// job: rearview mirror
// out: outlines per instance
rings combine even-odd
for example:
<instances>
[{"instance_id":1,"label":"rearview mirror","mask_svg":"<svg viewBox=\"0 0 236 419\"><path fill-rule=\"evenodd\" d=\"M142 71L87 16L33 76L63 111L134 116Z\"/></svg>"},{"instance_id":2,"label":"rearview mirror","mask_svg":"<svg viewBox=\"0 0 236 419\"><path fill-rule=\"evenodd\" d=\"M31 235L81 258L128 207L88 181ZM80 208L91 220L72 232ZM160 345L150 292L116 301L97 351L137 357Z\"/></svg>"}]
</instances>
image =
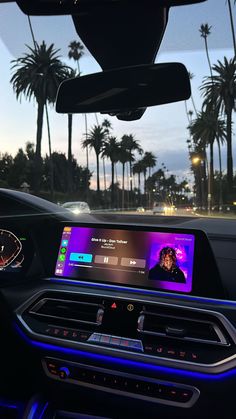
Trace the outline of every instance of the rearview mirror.
<instances>
[{"instance_id":1,"label":"rearview mirror","mask_svg":"<svg viewBox=\"0 0 236 419\"><path fill-rule=\"evenodd\" d=\"M184 65L179 63L165 63L158 64L134 66L111 70L75 78L64 81L59 87L56 104L56 111L59 113L97 113L95 112L107 113L115 115L152 106L170 103L189 99L191 92L188 73Z\"/></svg>"}]
</instances>

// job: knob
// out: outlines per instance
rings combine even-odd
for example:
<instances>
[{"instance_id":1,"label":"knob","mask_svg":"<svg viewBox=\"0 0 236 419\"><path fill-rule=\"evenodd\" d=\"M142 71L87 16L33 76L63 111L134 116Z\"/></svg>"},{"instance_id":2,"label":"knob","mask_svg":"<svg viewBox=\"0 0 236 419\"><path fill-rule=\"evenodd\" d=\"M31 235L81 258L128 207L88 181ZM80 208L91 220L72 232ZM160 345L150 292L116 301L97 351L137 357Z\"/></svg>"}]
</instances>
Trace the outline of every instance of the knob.
<instances>
[{"instance_id":1,"label":"knob","mask_svg":"<svg viewBox=\"0 0 236 419\"><path fill-rule=\"evenodd\" d=\"M61 379L65 379L69 377L70 376L70 372L68 368L66 367L61 367L59 370L59 376Z\"/></svg>"}]
</instances>

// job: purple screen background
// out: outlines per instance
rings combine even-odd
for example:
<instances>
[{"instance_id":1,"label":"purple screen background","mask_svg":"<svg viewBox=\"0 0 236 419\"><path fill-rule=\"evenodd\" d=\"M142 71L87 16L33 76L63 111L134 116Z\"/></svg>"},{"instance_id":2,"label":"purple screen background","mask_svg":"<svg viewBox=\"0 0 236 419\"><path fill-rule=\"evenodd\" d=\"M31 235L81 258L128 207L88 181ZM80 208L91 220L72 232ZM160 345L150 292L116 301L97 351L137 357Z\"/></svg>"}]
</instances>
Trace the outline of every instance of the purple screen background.
<instances>
[{"instance_id":1,"label":"purple screen background","mask_svg":"<svg viewBox=\"0 0 236 419\"><path fill-rule=\"evenodd\" d=\"M106 281L120 283L132 286L134 285L159 289L189 293L192 289L194 250L194 235L188 234L154 232L121 230L83 227L72 227L70 237L67 248L66 257L63 272L55 275L82 280L86 278L97 281ZM122 270L119 263L114 271L99 269L87 268L86 277L84 274L86 268L69 266L69 256L71 252L76 252L96 254L101 253L99 245L91 242L91 237L110 238L114 238L120 240L128 240L128 246L116 246L116 250L104 251L111 256L124 257L142 259L146 260L145 274L142 275L138 272L131 269L128 273ZM186 284L154 280L148 280L148 271L159 261L159 254L161 249L166 246L175 248L177 256L177 265L184 273L186 280ZM68 239L65 231L62 236L61 245L63 239Z\"/></svg>"}]
</instances>

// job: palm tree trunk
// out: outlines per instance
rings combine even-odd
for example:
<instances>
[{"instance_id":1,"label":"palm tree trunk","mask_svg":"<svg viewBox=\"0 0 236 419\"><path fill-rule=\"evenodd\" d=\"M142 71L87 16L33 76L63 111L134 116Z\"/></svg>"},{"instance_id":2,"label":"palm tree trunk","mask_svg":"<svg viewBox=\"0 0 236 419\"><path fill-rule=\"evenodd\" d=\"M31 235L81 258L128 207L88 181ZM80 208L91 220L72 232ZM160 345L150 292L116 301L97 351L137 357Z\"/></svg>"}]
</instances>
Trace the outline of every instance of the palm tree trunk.
<instances>
[{"instance_id":1,"label":"palm tree trunk","mask_svg":"<svg viewBox=\"0 0 236 419\"><path fill-rule=\"evenodd\" d=\"M44 102L42 101L38 101L38 105L37 124L36 143L35 162L35 166L34 187L34 192L37 193L39 192L40 186L42 164L41 159L41 146L42 134L43 122L44 106Z\"/></svg>"},{"instance_id":2,"label":"palm tree trunk","mask_svg":"<svg viewBox=\"0 0 236 419\"><path fill-rule=\"evenodd\" d=\"M223 199L222 181L222 163L221 150L220 141L218 137L217 139L218 148L219 158L219 191L219 211L222 211Z\"/></svg>"},{"instance_id":3,"label":"palm tree trunk","mask_svg":"<svg viewBox=\"0 0 236 419\"><path fill-rule=\"evenodd\" d=\"M203 171L203 197L202 206L207 206L207 159L206 148L204 144L203 149L203 163L202 167Z\"/></svg>"},{"instance_id":4,"label":"palm tree trunk","mask_svg":"<svg viewBox=\"0 0 236 419\"><path fill-rule=\"evenodd\" d=\"M99 195L100 191L100 184L99 169L99 154L96 154L97 171L97 192Z\"/></svg>"},{"instance_id":5,"label":"palm tree trunk","mask_svg":"<svg viewBox=\"0 0 236 419\"><path fill-rule=\"evenodd\" d=\"M48 138L49 148L50 174L50 193L52 200L54 197L54 169L52 155L51 141L51 137L50 128L48 111L47 102L45 104L46 118L47 124Z\"/></svg>"},{"instance_id":6,"label":"palm tree trunk","mask_svg":"<svg viewBox=\"0 0 236 419\"><path fill-rule=\"evenodd\" d=\"M185 100L184 102L185 106L185 110L188 121L189 125L191 121L190 120L188 112L187 101Z\"/></svg>"},{"instance_id":7,"label":"palm tree trunk","mask_svg":"<svg viewBox=\"0 0 236 419\"><path fill-rule=\"evenodd\" d=\"M115 207L115 204L114 199L115 201L114 192L114 163L115 162L111 161L111 206Z\"/></svg>"},{"instance_id":8,"label":"palm tree trunk","mask_svg":"<svg viewBox=\"0 0 236 419\"><path fill-rule=\"evenodd\" d=\"M72 157L72 120L73 116L72 114L68 114L68 161L71 161Z\"/></svg>"},{"instance_id":9,"label":"palm tree trunk","mask_svg":"<svg viewBox=\"0 0 236 419\"><path fill-rule=\"evenodd\" d=\"M213 81L213 76L211 64L209 54L208 47L207 38L204 38L205 43L205 47L206 51L207 59L210 71L211 78Z\"/></svg>"},{"instance_id":10,"label":"palm tree trunk","mask_svg":"<svg viewBox=\"0 0 236 419\"><path fill-rule=\"evenodd\" d=\"M106 173L105 162L105 158L103 158L103 170L104 184L104 189L105 193L107 189L106 180Z\"/></svg>"},{"instance_id":11,"label":"palm tree trunk","mask_svg":"<svg viewBox=\"0 0 236 419\"><path fill-rule=\"evenodd\" d=\"M211 205L212 205L213 197L213 192L214 174L214 155L213 146L213 142L211 142L210 145L210 171L209 175L210 177L209 184L210 190L208 190L208 194L210 195L209 200L211 201Z\"/></svg>"},{"instance_id":12,"label":"palm tree trunk","mask_svg":"<svg viewBox=\"0 0 236 419\"><path fill-rule=\"evenodd\" d=\"M231 193L232 193L233 183L233 166L232 147L232 110L230 110L226 113L227 119L227 174L228 192Z\"/></svg>"},{"instance_id":13,"label":"palm tree trunk","mask_svg":"<svg viewBox=\"0 0 236 419\"><path fill-rule=\"evenodd\" d=\"M133 196L132 198L133 186L132 171L132 164L131 159L129 163L130 168L129 172L130 170L129 176L130 174L130 200L129 205L131 208L133 204L132 201Z\"/></svg>"},{"instance_id":14,"label":"palm tree trunk","mask_svg":"<svg viewBox=\"0 0 236 419\"><path fill-rule=\"evenodd\" d=\"M129 185L130 187L129 180L129 172L130 174L128 164L127 162L127 180L126 178L127 184L127 207L129 210L130 206L130 196Z\"/></svg>"},{"instance_id":15,"label":"palm tree trunk","mask_svg":"<svg viewBox=\"0 0 236 419\"><path fill-rule=\"evenodd\" d=\"M133 188L132 175L132 163L130 160L129 164L130 168L129 172L130 170L130 190L132 193Z\"/></svg>"},{"instance_id":16,"label":"palm tree trunk","mask_svg":"<svg viewBox=\"0 0 236 419\"><path fill-rule=\"evenodd\" d=\"M36 144L36 156L40 158L41 158L41 145L42 135L43 121L44 105L43 101L39 101L41 102L38 102L38 110L37 121L37 125Z\"/></svg>"},{"instance_id":17,"label":"palm tree trunk","mask_svg":"<svg viewBox=\"0 0 236 419\"><path fill-rule=\"evenodd\" d=\"M30 16L28 14L27 19L28 17L28 22L32 38L34 46L35 51L37 49L37 45L34 34L33 30Z\"/></svg>"},{"instance_id":18,"label":"palm tree trunk","mask_svg":"<svg viewBox=\"0 0 236 419\"><path fill-rule=\"evenodd\" d=\"M95 116L97 127L99 124L98 118L96 113L95 112Z\"/></svg>"},{"instance_id":19,"label":"palm tree trunk","mask_svg":"<svg viewBox=\"0 0 236 419\"><path fill-rule=\"evenodd\" d=\"M88 146L86 146L86 166L87 170L86 181L86 196L88 202L89 200L89 161ZM85 137L87 140L88 128L87 119L87 115L85 114L84 113L85 121Z\"/></svg>"},{"instance_id":20,"label":"palm tree trunk","mask_svg":"<svg viewBox=\"0 0 236 419\"><path fill-rule=\"evenodd\" d=\"M72 180L72 128L73 116L72 114L68 114L68 180L68 190L69 194L73 189Z\"/></svg>"},{"instance_id":21,"label":"palm tree trunk","mask_svg":"<svg viewBox=\"0 0 236 419\"><path fill-rule=\"evenodd\" d=\"M235 58L236 56L236 41L235 32L233 16L232 11L231 0L228 0L228 4L230 19L231 28L233 41L234 52Z\"/></svg>"},{"instance_id":22,"label":"palm tree trunk","mask_svg":"<svg viewBox=\"0 0 236 419\"><path fill-rule=\"evenodd\" d=\"M141 205L141 174L142 173L138 172L138 182L139 196L139 205Z\"/></svg>"},{"instance_id":23,"label":"palm tree trunk","mask_svg":"<svg viewBox=\"0 0 236 419\"><path fill-rule=\"evenodd\" d=\"M144 206L147 206L146 199L146 169L143 173L144 177Z\"/></svg>"},{"instance_id":24,"label":"palm tree trunk","mask_svg":"<svg viewBox=\"0 0 236 419\"><path fill-rule=\"evenodd\" d=\"M125 163L122 163L122 211L124 208L124 189L125 173Z\"/></svg>"},{"instance_id":25,"label":"palm tree trunk","mask_svg":"<svg viewBox=\"0 0 236 419\"><path fill-rule=\"evenodd\" d=\"M117 199L115 204L114 202L114 206L117 208L119 208L119 189L118 185L119 183L117 171L117 167L115 163L114 164L115 177L116 181L115 179L117 186Z\"/></svg>"}]
</instances>

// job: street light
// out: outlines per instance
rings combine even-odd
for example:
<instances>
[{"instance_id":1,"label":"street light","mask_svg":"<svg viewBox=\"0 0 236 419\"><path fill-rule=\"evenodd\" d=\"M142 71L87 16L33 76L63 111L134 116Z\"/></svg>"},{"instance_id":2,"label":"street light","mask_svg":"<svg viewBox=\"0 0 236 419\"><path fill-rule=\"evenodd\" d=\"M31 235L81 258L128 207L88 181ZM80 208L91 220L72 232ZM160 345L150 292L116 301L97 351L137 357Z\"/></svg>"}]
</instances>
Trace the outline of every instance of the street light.
<instances>
[{"instance_id":1,"label":"street light","mask_svg":"<svg viewBox=\"0 0 236 419\"><path fill-rule=\"evenodd\" d=\"M203 165L205 160L206 164L208 180L208 193L207 197L208 209L208 215L210 215L211 211L211 202L212 198L211 189L210 172L209 164L208 161L207 157L203 158L197 156L192 158L192 164L194 165L198 165L199 163L202 165Z\"/></svg>"},{"instance_id":2,"label":"street light","mask_svg":"<svg viewBox=\"0 0 236 419\"><path fill-rule=\"evenodd\" d=\"M192 158L192 162L195 166L196 165L200 162L201 162L201 161L200 157L194 157Z\"/></svg>"}]
</instances>

